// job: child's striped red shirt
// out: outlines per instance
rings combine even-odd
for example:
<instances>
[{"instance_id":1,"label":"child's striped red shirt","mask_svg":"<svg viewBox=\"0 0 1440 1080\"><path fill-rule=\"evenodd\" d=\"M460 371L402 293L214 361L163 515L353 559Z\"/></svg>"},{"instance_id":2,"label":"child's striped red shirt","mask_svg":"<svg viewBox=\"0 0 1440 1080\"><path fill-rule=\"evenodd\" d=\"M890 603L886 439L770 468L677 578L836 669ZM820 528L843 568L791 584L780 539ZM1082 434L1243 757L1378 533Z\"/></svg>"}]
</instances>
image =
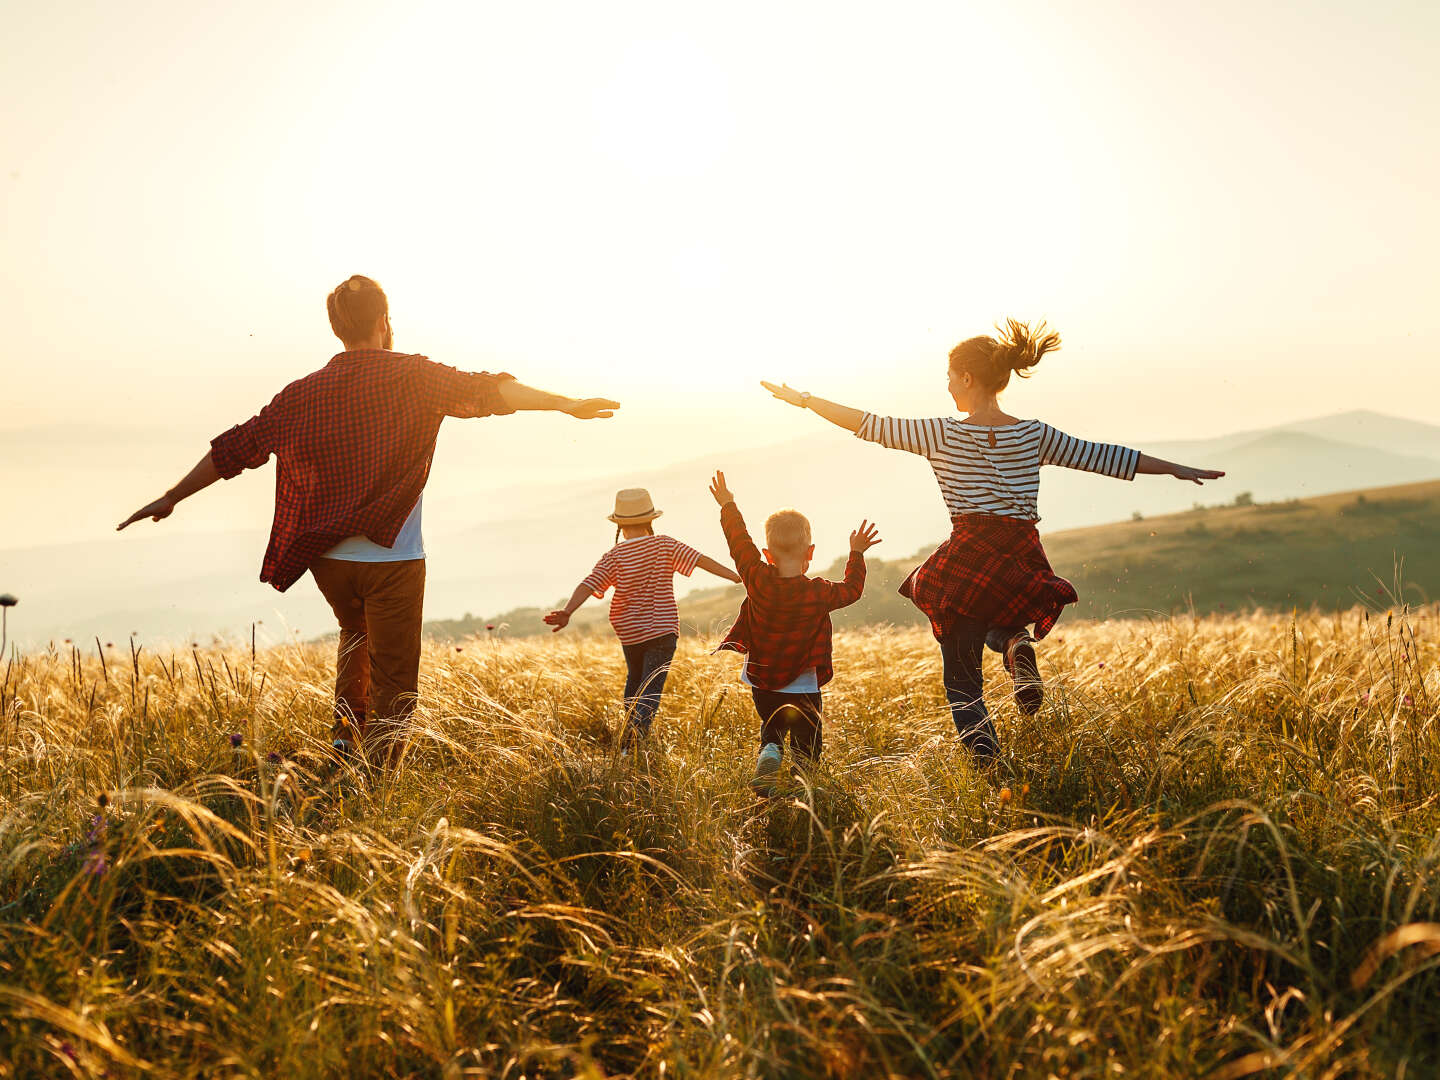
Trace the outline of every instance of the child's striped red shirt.
<instances>
[{"instance_id":1,"label":"child's striped red shirt","mask_svg":"<svg viewBox=\"0 0 1440 1080\"><path fill-rule=\"evenodd\" d=\"M672 576L677 573L690 576L701 556L698 551L665 534L624 539L603 556L582 583L598 598L603 597L608 588L616 589L609 610L610 621L621 643L629 645L679 631L679 623Z\"/></svg>"}]
</instances>

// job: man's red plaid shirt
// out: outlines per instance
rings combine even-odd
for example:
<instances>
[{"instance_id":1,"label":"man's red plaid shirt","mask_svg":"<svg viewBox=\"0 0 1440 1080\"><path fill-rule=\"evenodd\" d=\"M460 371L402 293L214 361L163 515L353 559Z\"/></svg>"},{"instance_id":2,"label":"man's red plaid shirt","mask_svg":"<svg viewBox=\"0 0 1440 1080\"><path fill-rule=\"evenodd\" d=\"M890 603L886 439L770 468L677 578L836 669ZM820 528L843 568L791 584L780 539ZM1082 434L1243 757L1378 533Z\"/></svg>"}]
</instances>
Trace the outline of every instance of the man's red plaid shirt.
<instances>
[{"instance_id":1,"label":"man's red plaid shirt","mask_svg":"<svg viewBox=\"0 0 1440 1080\"><path fill-rule=\"evenodd\" d=\"M275 517L260 577L282 592L304 575L318 557L346 537L362 534L381 546L391 547L426 483L441 422L445 416L478 417L510 413L497 388L510 374L469 373L413 355L377 350L356 350L337 354L325 367L286 386L258 415L211 440L211 459L223 479L264 464L273 453L277 460Z\"/></svg>"},{"instance_id":2,"label":"man's red plaid shirt","mask_svg":"<svg viewBox=\"0 0 1440 1080\"><path fill-rule=\"evenodd\" d=\"M736 621L717 649L748 653L747 676L756 687L777 692L813 667L820 687L833 676L831 611L857 602L864 589L866 569L863 553L852 551L846 565L843 583L802 576L783 577L775 567L766 563L747 531L742 515L733 501L721 508L721 523L733 559L747 593Z\"/></svg>"}]
</instances>

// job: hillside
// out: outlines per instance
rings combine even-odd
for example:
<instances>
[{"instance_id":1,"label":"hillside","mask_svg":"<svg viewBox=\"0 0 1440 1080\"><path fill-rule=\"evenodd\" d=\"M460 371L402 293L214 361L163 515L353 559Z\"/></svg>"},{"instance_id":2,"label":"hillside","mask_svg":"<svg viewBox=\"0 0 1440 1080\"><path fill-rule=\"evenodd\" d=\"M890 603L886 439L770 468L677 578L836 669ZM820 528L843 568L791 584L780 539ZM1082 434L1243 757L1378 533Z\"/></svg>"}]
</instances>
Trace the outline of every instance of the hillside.
<instances>
[{"instance_id":1,"label":"hillside","mask_svg":"<svg viewBox=\"0 0 1440 1080\"><path fill-rule=\"evenodd\" d=\"M1201 613L1254 608L1336 610L1362 602L1385 605L1394 600L1424 603L1440 594L1440 480L1282 502L1218 507L1048 534L1044 541L1055 570L1075 583L1081 601L1067 611L1067 618L1105 619L1194 610ZM835 614L837 627L875 624L920 625L922 617L895 589L929 548L906 560L869 560L868 589L860 602ZM680 601L681 616L687 630L709 636L723 629L738 608L741 592L736 586L694 592ZM549 632L540 622L541 610L518 609L490 618L432 622L426 628L438 638L461 637L502 626L511 637ZM578 629L603 629L604 605L590 602L571 624ZM824 572L831 577L840 574L839 562Z\"/></svg>"}]
</instances>

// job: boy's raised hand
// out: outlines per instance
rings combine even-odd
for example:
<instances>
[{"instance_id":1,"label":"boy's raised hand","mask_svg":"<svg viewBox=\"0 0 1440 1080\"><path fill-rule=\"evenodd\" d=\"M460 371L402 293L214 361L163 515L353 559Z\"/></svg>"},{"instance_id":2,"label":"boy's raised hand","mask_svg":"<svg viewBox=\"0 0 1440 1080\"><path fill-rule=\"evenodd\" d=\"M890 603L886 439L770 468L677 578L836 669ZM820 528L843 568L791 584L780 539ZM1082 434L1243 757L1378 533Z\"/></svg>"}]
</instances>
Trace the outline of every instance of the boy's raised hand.
<instances>
[{"instance_id":1,"label":"boy's raised hand","mask_svg":"<svg viewBox=\"0 0 1440 1080\"><path fill-rule=\"evenodd\" d=\"M850 548L852 552L862 553L882 541L878 534L878 529L876 525L863 519L860 526L850 534Z\"/></svg>"},{"instance_id":2,"label":"boy's raised hand","mask_svg":"<svg viewBox=\"0 0 1440 1080\"><path fill-rule=\"evenodd\" d=\"M722 507L728 503L734 501L734 497L728 488L722 471L716 470L709 487L710 492L718 504Z\"/></svg>"},{"instance_id":3,"label":"boy's raised hand","mask_svg":"<svg viewBox=\"0 0 1440 1080\"><path fill-rule=\"evenodd\" d=\"M543 622L553 627L553 632L558 632L567 626L570 619L570 613L562 609L558 609L550 612L543 617Z\"/></svg>"}]
</instances>

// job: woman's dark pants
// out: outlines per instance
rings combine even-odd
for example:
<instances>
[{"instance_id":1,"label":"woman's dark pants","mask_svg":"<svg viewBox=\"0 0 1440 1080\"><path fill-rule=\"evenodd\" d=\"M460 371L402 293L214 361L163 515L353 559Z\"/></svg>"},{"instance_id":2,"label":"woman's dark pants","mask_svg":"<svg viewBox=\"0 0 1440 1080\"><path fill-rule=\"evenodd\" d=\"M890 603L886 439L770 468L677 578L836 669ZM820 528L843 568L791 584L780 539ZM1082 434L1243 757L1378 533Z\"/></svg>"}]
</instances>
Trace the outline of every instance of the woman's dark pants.
<instances>
[{"instance_id":1,"label":"woman's dark pants","mask_svg":"<svg viewBox=\"0 0 1440 1080\"><path fill-rule=\"evenodd\" d=\"M983 698L982 656L985 646L1002 653L1009 639L1022 627L995 627L965 616L959 616L954 626L941 642L944 686L954 722L962 742L971 749L980 762L989 762L999 755L998 739Z\"/></svg>"},{"instance_id":2,"label":"woman's dark pants","mask_svg":"<svg viewBox=\"0 0 1440 1080\"><path fill-rule=\"evenodd\" d=\"M648 734L655 713L658 709L671 662L678 643L678 634L671 633L641 642L622 646L627 666L627 677L624 692L624 701L630 724L640 736Z\"/></svg>"}]
</instances>

